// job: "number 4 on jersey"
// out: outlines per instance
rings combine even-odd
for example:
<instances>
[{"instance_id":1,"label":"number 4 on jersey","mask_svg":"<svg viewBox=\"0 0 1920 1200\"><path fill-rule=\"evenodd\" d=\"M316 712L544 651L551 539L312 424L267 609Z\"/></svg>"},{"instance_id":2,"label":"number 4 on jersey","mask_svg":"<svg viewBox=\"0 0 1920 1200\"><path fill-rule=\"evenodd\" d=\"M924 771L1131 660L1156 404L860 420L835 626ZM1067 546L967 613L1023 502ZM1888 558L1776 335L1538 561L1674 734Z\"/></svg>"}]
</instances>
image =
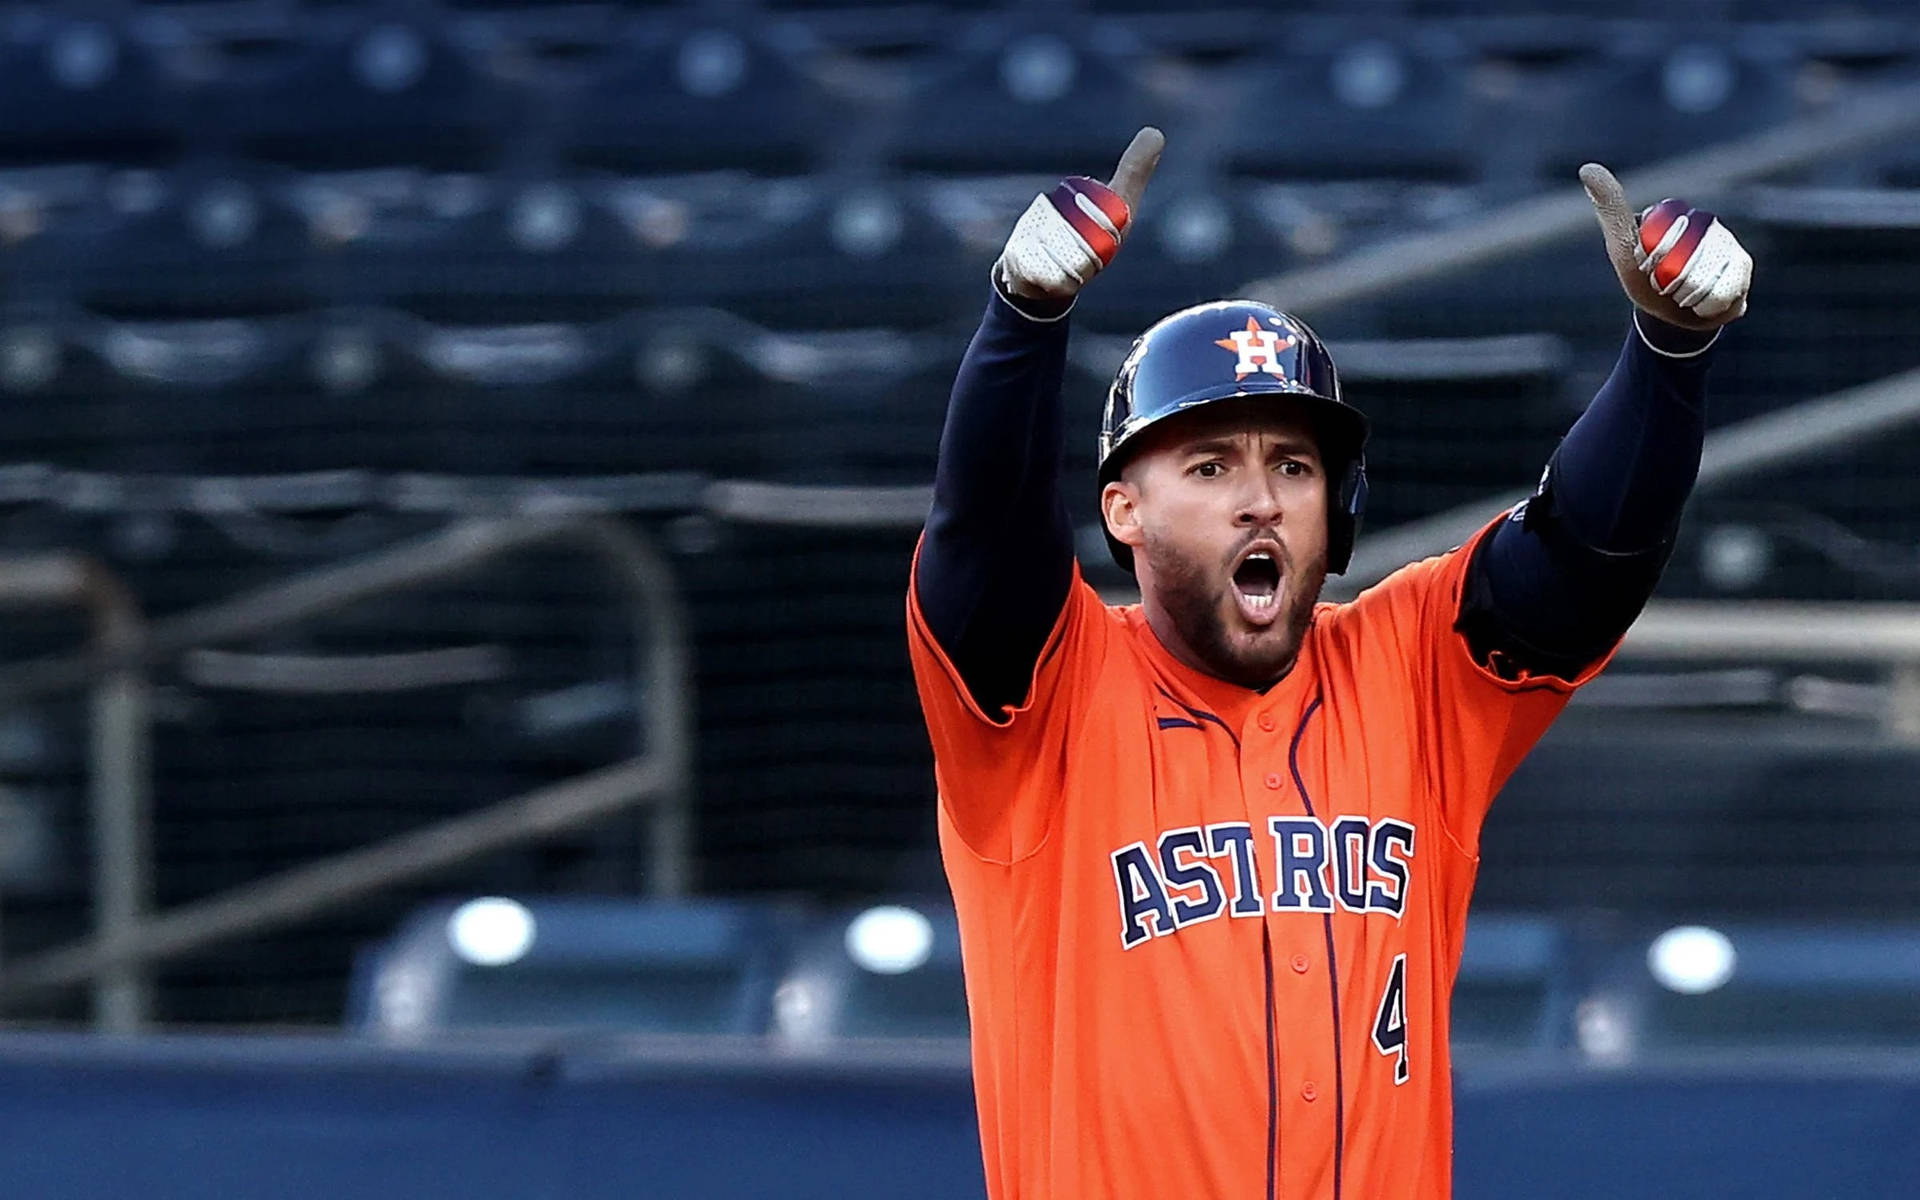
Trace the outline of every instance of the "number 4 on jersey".
<instances>
[{"instance_id":1,"label":"number 4 on jersey","mask_svg":"<svg viewBox=\"0 0 1920 1200\"><path fill-rule=\"evenodd\" d=\"M1373 1028L1372 1041L1380 1053L1394 1059L1394 1080L1397 1085L1406 1083L1410 1076L1407 1042L1405 989L1406 955L1395 956Z\"/></svg>"}]
</instances>

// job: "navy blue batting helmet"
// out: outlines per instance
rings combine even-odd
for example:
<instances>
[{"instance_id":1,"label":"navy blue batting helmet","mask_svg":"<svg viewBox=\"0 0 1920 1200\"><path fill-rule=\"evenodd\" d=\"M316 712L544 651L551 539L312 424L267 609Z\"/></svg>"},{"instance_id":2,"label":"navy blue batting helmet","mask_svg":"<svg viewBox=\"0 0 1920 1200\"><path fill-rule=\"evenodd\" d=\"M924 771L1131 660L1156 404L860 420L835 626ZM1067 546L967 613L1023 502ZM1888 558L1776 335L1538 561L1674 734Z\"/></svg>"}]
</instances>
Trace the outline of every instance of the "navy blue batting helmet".
<instances>
[{"instance_id":1,"label":"navy blue batting helmet","mask_svg":"<svg viewBox=\"0 0 1920 1200\"><path fill-rule=\"evenodd\" d=\"M1161 319L1138 336L1114 380L1106 401L1099 444L1099 480L1103 486L1117 478L1143 431L1175 414L1232 399L1273 396L1308 404L1329 482L1328 571L1342 574L1349 563L1367 497L1364 451L1369 426L1363 413L1343 401L1334 362L1322 342L1305 323L1268 305L1248 300L1222 300L1189 307ZM1132 571L1132 550L1108 534L1107 541L1117 563Z\"/></svg>"}]
</instances>

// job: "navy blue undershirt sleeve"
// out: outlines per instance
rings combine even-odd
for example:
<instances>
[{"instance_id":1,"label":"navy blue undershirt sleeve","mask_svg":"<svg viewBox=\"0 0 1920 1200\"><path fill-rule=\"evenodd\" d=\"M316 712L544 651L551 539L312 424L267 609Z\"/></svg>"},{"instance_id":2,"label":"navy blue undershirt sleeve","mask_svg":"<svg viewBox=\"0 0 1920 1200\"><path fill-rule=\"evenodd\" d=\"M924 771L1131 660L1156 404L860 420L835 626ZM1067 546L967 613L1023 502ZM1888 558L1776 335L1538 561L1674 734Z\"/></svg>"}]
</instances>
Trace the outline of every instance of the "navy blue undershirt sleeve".
<instances>
[{"instance_id":1,"label":"navy blue undershirt sleeve","mask_svg":"<svg viewBox=\"0 0 1920 1200\"><path fill-rule=\"evenodd\" d=\"M1606 652L1628 628L1649 599L1670 553L1683 508L1697 475L1705 431L1705 375L1713 354L1713 335L1684 330L1638 314L1613 372L1555 452L1540 490L1515 519L1504 522L1481 544L1468 573L1459 624L1477 658L1506 674L1511 667L1572 678Z\"/></svg>"},{"instance_id":2,"label":"navy blue undershirt sleeve","mask_svg":"<svg viewBox=\"0 0 1920 1200\"><path fill-rule=\"evenodd\" d=\"M1038 658L1065 602L1072 577L1072 534L1059 482L1064 460L1064 410L1061 394L1068 335L1065 312L1046 320L1022 314L996 290L958 371L949 402L936 471L932 504L919 552L915 593L926 624L982 709L991 715L1023 702Z\"/></svg>"}]
</instances>

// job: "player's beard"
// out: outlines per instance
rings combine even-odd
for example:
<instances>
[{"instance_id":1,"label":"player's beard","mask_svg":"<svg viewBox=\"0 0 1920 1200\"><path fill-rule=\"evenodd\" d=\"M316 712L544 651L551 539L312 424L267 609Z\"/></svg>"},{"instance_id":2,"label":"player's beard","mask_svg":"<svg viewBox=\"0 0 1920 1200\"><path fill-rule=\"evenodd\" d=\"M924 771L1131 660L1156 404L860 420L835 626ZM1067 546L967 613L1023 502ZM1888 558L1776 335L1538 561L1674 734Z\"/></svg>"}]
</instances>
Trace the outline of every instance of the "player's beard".
<instances>
[{"instance_id":1,"label":"player's beard","mask_svg":"<svg viewBox=\"0 0 1920 1200\"><path fill-rule=\"evenodd\" d=\"M1160 539L1149 538L1144 548L1151 571L1157 600L1184 644L1209 675L1250 688L1264 688L1282 677L1292 666L1326 580L1325 559L1300 567L1289 557L1282 572L1283 612L1269 627L1251 628L1225 613L1237 613L1230 570L1205 562Z\"/></svg>"}]
</instances>

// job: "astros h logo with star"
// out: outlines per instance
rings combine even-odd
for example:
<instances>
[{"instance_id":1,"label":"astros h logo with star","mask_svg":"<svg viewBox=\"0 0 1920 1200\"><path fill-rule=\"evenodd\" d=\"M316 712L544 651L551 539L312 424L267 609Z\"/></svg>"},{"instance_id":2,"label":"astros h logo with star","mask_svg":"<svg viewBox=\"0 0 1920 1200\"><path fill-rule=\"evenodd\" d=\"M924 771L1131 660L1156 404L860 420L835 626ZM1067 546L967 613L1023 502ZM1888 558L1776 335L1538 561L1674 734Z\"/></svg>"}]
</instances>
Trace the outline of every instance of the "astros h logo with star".
<instances>
[{"instance_id":1,"label":"astros h logo with star","mask_svg":"<svg viewBox=\"0 0 1920 1200\"><path fill-rule=\"evenodd\" d=\"M1234 330L1225 338L1216 340L1214 344L1236 353L1235 382L1243 380L1250 374L1263 373L1285 380L1286 374L1281 362L1282 353L1296 345L1298 339L1290 333L1284 335L1263 328L1255 317L1249 316L1243 329Z\"/></svg>"}]
</instances>

